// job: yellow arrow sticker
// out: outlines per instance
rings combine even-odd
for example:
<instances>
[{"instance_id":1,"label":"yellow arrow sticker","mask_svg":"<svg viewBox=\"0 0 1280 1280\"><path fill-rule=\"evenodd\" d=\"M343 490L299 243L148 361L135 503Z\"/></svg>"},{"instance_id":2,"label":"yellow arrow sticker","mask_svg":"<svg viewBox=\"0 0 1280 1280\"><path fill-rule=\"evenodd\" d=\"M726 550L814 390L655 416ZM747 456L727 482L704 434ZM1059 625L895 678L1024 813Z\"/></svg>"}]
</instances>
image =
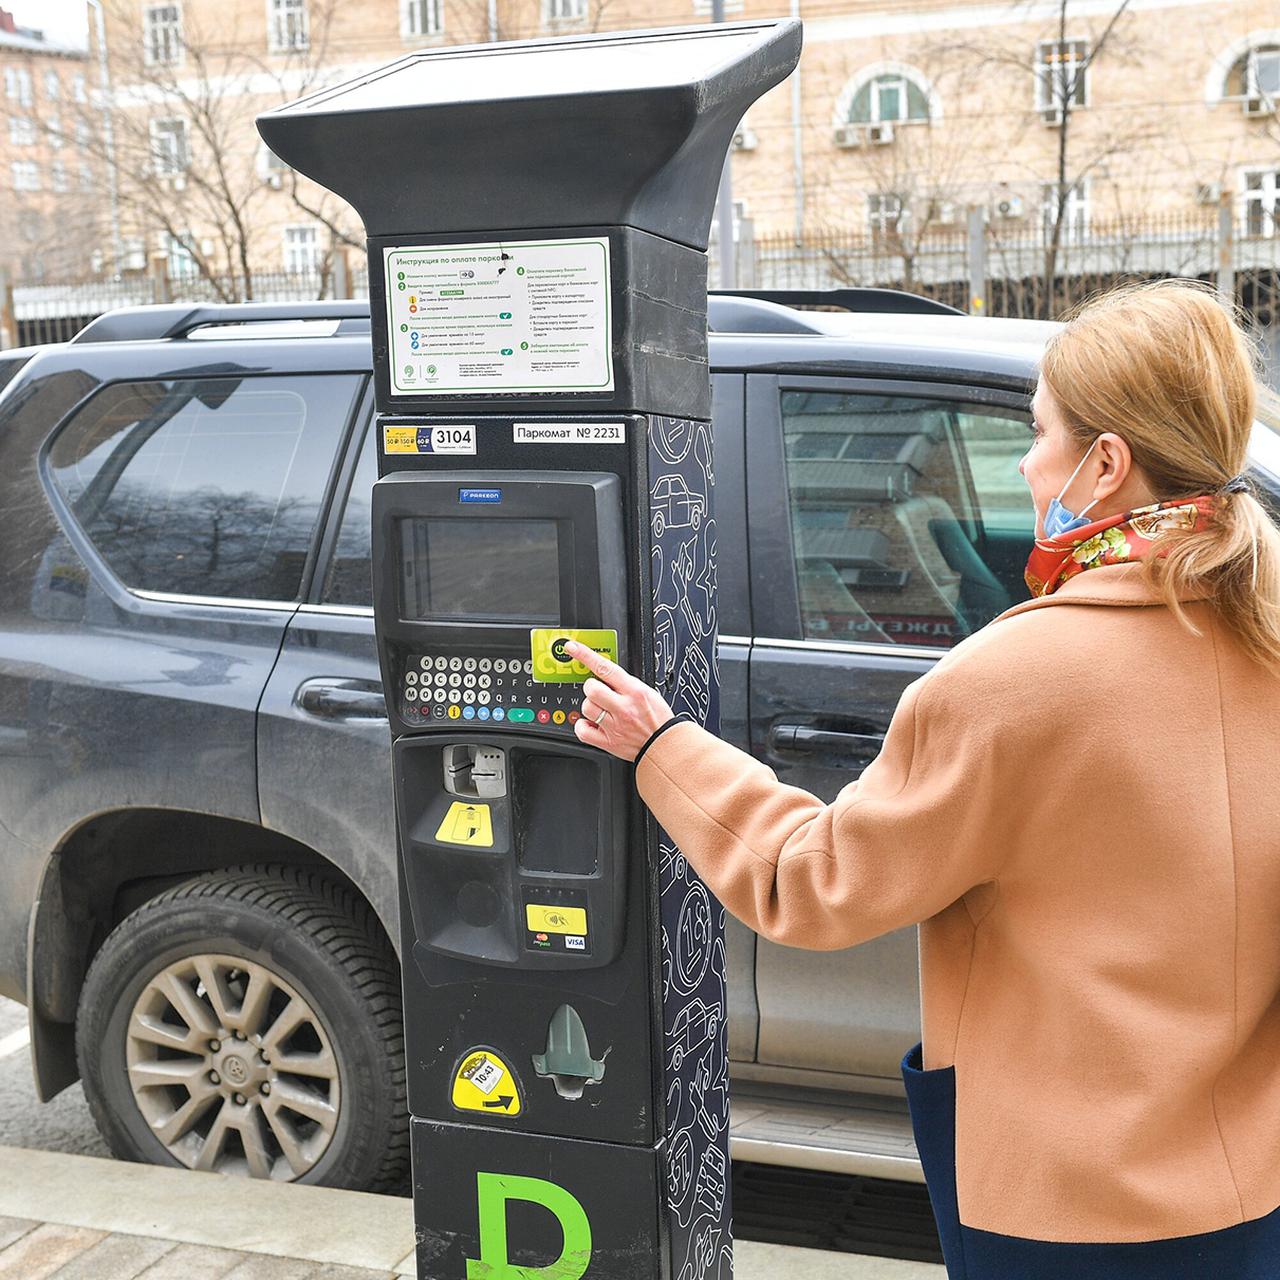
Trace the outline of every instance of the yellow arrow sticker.
<instances>
[{"instance_id":1,"label":"yellow arrow sticker","mask_svg":"<svg viewBox=\"0 0 1280 1280\"><path fill-rule=\"evenodd\" d=\"M494 843L489 805L461 802L453 802L435 835L435 839L440 842L481 847L492 847Z\"/></svg>"},{"instance_id":2,"label":"yellow arrow sticker","mask_svg":"<svg viewBox=\"0 0 1280 1280\"><path fill-rule=\"evenodd\" d=\"M474 1049L466 1054L458 1065L453 1082L451 1098L453 1106L460 1110L508 1116L519 1115L522 1109L522 1098L515 1076L503 1060L490 1049Z\"/></svg>"}]
</instances>

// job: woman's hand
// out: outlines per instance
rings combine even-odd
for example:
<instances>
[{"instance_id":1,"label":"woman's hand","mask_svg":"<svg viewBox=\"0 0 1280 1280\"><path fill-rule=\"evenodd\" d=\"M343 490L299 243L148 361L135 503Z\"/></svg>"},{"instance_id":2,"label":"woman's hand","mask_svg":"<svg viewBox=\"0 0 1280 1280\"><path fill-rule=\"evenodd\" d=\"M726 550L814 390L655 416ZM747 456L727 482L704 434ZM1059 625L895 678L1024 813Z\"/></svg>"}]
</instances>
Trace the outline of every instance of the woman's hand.
<instances>
[{"instance_id":1,"label":"woman's hand","mask_svg":"<svg viewBox=\"0 0 1280 1280\"><path fill-rule=\"evenodd\" d=\"M655 730L671 718L674 713L659 693L605 657L575 641L570 641L564 646L570 655L594 673L583 685L584 700L581 719L573 726L578 739L588 745L598 747L623 760L632 761ZM607 713L600 724L601 712Z\"/></svg>"}]
</instances>

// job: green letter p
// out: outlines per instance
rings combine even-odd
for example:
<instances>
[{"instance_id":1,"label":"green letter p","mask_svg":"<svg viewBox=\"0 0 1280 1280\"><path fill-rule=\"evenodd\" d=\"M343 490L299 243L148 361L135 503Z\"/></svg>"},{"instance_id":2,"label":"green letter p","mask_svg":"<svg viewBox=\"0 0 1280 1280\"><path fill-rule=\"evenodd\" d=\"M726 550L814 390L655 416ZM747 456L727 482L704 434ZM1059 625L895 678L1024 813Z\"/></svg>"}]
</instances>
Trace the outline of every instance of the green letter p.
<instances>
[{"instance_id":1,"label":"green letter p","mask_svg":"<svg viewBox=\"0 0 1280 1280\"><path fill-rule=\"evenodd\" d=\"M537 1178L479 1172L477 1178L481 1259L467 1259L466 1280L582 1280L591 1257L591 1229L585 1212L575 1196L556 1184ZM557 1218L563 1233L563 1246L559 1258L543 1267L527 1267L511 1263L508 1257L506 1207L511 1198L540 1204Z\"/></svg>"}]
</instances>

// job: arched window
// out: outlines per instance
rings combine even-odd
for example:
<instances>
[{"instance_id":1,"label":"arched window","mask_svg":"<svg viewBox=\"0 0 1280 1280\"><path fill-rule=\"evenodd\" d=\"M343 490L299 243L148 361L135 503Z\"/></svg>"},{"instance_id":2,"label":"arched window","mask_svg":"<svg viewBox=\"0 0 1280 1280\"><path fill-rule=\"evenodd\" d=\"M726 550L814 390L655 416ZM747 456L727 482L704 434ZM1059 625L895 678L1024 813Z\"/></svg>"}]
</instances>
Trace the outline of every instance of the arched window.
<instances>
[{"instance_id":1,"label":"arched window","mask_svg":"<svg viewBox=\"0 0 1280 1280\"><path fill-rule=\"evenodd\" d=\"M1280 101L1280 29L1255 31L1233 42L1218 54L1208 75L1205 87L1205 100L1210 106L1222 101L1260 102L1268 104L1272 110Z\"/></svg>"},{"instance_id":2,"label":"arched window","mask_svg":"<svg viewBox=\"0 0 1280 1280\"><path fill-rule=\"evenodd\" d=\"M836 125L891 122L910 123L928 123L940 116L940 104L928 80L911 66L894 63L879 63L862 71L846 85L836 104Z\"/></svg>"}]
</instances>

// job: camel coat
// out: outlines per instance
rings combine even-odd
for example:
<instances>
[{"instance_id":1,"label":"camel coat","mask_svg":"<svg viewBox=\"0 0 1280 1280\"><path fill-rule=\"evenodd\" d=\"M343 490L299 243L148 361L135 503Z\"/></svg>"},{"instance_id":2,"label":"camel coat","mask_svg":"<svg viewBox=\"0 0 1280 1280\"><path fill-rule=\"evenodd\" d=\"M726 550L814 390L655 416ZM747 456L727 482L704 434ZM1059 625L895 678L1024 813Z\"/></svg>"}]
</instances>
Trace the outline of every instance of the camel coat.
<instances>
[{"instance_id":1,"label":"camel coat","mask_svg":"<svg viewBox=\"0 0 1280 1280\"><path fill-rule=\"evenodd\" d=\"M1204 600L1186 605L1202 635L1191 635L1143 587L1140 564L1119 564L1082 572L1050 596L1018 605L957 647L905 691L877 759L828 806L693 724L678 723L654 739L637 766L636 785L651 811L730 912L772 941L812 949L845 948L918 921L923 1041L902 1062L913 1120L951 1276L964 1280L1101 1277L1251 1280L1280 1276L1280 681L1247 659Z\"/></svg>"}]
</instances>

